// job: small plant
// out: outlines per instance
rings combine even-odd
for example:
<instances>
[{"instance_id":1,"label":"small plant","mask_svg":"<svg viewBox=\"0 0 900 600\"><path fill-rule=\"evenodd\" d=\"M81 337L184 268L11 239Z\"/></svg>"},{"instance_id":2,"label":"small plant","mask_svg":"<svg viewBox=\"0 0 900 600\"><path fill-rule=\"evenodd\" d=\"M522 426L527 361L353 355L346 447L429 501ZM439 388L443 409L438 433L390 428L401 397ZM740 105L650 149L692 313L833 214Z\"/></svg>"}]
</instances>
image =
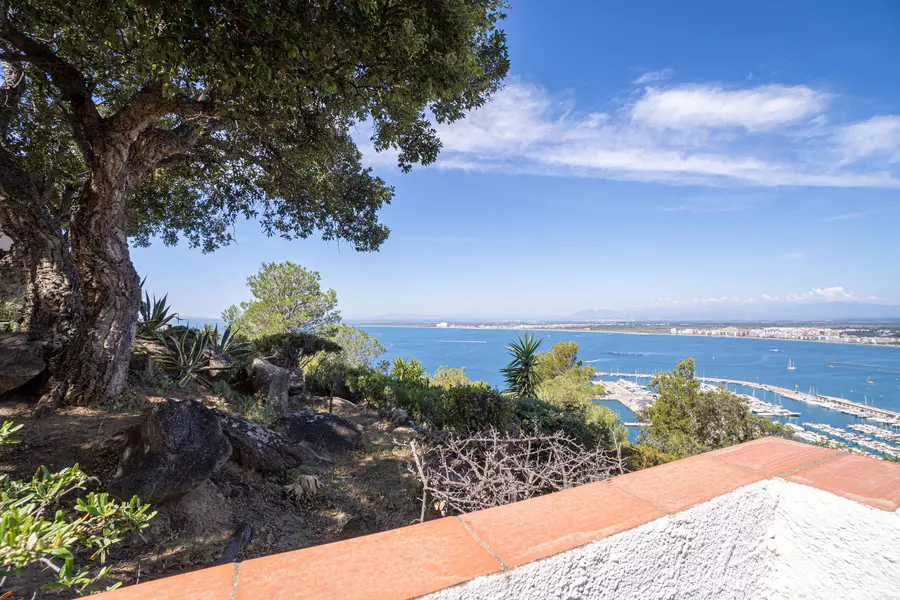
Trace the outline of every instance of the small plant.
<instances>
[{"instance_id":1,"label":"small plant","mask_svg":"<svg viewBox=\"0 0 900 600\"><path fill-rule=\"evenodd\" d=\"M110 567L104 566L109 549L123 540L128 532L141 532L156 514L136 497L123 503L110 499L108 494L91 492L73 502L69 500L73 492L85 490L88 483L97 481L82 472L77 464L54 474L42 466L29 481L15 480L6 475L0 475L0 586L7 577L18 575L23 568L38 562L55 573L57 579L44 585L45 589L72 589L81 594L92 588L109 573ZM0 428L0 446L18 443L9 436L22 427L5 421ZM76 552L90 550L89 560L101 567L76 566ZM114 589L121 584L115 584L107 589Z\"/></svg>"},{"instance_id":2,"label":"small plant","mask_svg":"<svg viewBox=\"0 0 900 600\"><path fill-rule=\"evenodd\" d=\"M393 363L391 370L391 375L396 381L406 383L423 383L427 381L427 374L425 369L418 360L414 358L410 359L396 358Z\"/></svg>"},{"instance_id":3,"label":"small plant","mask_svg":"<svg viewBox=\"0 0 900 600\"><path fill-rule=\"evenodd\" d=\"M207 350L211 343L209 334L205 331L201 332L196 330L184 329L179 336L171 335L160 335L159 339L172 354L168 355L155 356L154 358L165 369L175 374L178 387L184 387L189 383L196 380L208 386L211 384L201 375L211 370L207 354Z\"/></svg>"},{"instance_id":4,"label":"small plant","mask_svg":"<svg viewBox=\"0 0 900 600\"><path fill-rule=\"evenodd\" d=\"M266 396L263 393L256 396L250 396L238 394L232 394L228 401L232 409L246 419L263 426L272 429L279 423L281 416L275 408L268 404Z\"/></svg>"},{"instance_id":5,"label":"small plant","mask_svg":"<svg viewBox=\"0 0 900 600\"><path fill-rule=\"evenodd\" d=\"M540 383L540 379L537 371L538 356L537 351L541 344L541 340L536 340L531 334L527 333L523 336L518 334L518 339L506 347L512 357L512 361L507 366L501 370L506 382L508 391L520 398L532 398L536 397L537 388Z\"/></svg>"},{"instance_id":6,"label":"small plant","mask_svg":"<svg viewBox=\"0 0 900 600\"><path fill-rule=\"evenodd\" d=\"M168 325L171 321L177 317L177 313L170 312L170 308L167 304L167 294L158 300L154 295L152 301L146 290L139 311L139 320L137 330L137 336L143 338L153 338L159 330ZM146 280L141 281L142 290Z\"/></svg>"},{"instance_id":7,"label":"small plant","mask_svg":"<svg viewBox=\"0 0 900 600\"><path fill-rule=\"evenodd\" d=\"M242 358L251 352L251 345L239 333L237 329L229 325L220 334L218 324L213 328L206 324L204 330L209 336L212 345L222 352L229 354L236 358Z\"/></svg>"},{"instance_id":8,"label":"small plant","mask_svg":"<svg viewBox=\"0 0 900 600\"><path fill-rule=\"evenodd\" d=\"M316 475L299 475L294 481L284 487L288 494L292 496L301 502L310 501L315 498L323 487L322 483Z\"/></svg>"},{"instance_id":9,"label":"small plant","mask_svg":"<svg viewBox=\"0 0 900 600\"><path fill-rule=\"evenodd\" d=\"M14 332L19 330L24 304L24 299L7 300L0 301L0 333L8 331Z\"/></svg>"}]
</instances>

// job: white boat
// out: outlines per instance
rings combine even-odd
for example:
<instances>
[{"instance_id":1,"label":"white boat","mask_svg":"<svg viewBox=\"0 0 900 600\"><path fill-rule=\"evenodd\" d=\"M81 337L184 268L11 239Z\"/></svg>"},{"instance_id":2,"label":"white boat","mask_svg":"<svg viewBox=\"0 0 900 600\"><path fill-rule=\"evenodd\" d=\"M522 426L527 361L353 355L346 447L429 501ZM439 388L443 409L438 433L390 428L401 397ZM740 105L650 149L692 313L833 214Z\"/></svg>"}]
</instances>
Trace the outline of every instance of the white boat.
<instances>
[{"instance_id":1,"label":"white boat","mask_svg":"<svg viewBox=\"0 0 900 600\"><path fill-rule=\"evenodd\" d=\"M790 371L796 370L796 367L793 362L792 359L789 359L789 361L787 369Z\"/></svg>"}]
</instances>

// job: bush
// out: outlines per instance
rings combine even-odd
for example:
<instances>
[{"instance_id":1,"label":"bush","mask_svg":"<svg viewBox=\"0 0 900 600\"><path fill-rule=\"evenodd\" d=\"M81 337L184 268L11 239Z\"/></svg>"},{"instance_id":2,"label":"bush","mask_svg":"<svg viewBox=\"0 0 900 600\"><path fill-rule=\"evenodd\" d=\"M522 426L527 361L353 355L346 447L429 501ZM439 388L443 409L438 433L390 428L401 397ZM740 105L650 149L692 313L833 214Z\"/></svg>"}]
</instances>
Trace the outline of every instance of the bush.
<instances>
[{"instance_id":1,"label":"bush","mask_svg":"<svg viewBox=\"0 0 900 600\"><path fill-rule=\"evenodd\" d=\"M441 396L442 411L441 418L441 428L464 434L479 432L493 428L504 432L508 427L512 411L512 400L482 382L468 385L453 385L442 389Z\"/></svg>"},{"instance_id":2,"label":"bush","mask_svg":"<svg viewBox=\"0 0 900 600\"><path fill-rule=\"evenodd\" d=\"M473 382L469 380L466 375L465 368L455 368L441 366L436 371L431 381L432 385L443 388L471 385Z\"/></svg>"},{"instance_id":3,"label":"bush","mask_svg":"<svg viewBox=\"0 0 900 600\"><path fill-rule=\"evenodd\" d=\"M252 341L253 352L257 357L264 358L279 366L291 368L299 367L301 358L311 358L319 352L328 353L341 352L341 347L332 341L313 334L298 332L267 335L257 338Z\"/></svg>"},{"instance_id":4,"label":"bush","mask_svg":"<svg viewBox=\"0 0 900 600\"><path fill-rule=\"evenodd\" d=\"M365 402L379 409L387 409L392 407L393 397L391 388L393 381L389 376L377 370L366 367L349 369L345 377L347 387L351 393L351 400L358 403Z\"/></svg>"},{"instance_id":5,"label":"bush","mask_svg":"<svg viewBox=\"0 0 900 600\"><path fill-rule=\"evenodd\" d=\"M560 406L540 400L524 398L515 401L512 426L527 434L536 434L549 435L560 431L586 447L593 448L597 446L612 447L615 443L624 441L624 430L615 414L607 409L599 406L580 410L567 410Z\"/></svg>"},{"instance_id":6,"label":"bush","mask_svg":"<svg viewBox=\"0 0 900 600\"><path fill-rule=\"evenodd\" d=\"M76 566L76 555L83 551L90 551L90 560L97 560L100 566L105 563L109 549L122 541L129 532L142 531L156 514L134 496L129 502L121 503L110 499L107 493L90 492L82 497L73 498L75 493L86 489L88 483L95 482L75 465L54 474L45 467L40 467L30 481L15 480L6 475L0 475L0 565L3 578L18 575L22 568L39 563L55 573L56 580L42 586L46 589L70 588L81 594L92 588L109 573L110 567ZM0 430L0 446L19 442L10 437L18 428L5 421Z\"/></svg>"}]
</instances>

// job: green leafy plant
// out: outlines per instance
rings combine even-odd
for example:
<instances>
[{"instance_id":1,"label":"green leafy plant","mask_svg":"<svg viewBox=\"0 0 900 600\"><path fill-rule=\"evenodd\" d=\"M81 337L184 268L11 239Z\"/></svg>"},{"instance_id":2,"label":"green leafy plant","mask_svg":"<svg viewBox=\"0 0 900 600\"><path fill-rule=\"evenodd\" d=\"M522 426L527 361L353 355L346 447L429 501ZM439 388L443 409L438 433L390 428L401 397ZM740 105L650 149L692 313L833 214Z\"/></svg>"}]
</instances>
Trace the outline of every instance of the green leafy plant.
<instances>
[{"instance_id":1,"label":"green leafy plant","mask_svg":"<svg viewBox=\"0 0 900 600\"><path fill-rule=\"evenodd\" d=\"M189 329L185 328L180 335L160 335L160 340L171 354L154 356L155 360L166 370L174 374L178 387L184 387L189 383L196 380L209 386L209 382L201 375L211 370L207 350L211 343L208 332Z\"/></svg>"},{"instance_id":2,"label":"green leafy plant","mask_svg":"<svg viewBox=\"0 0 900 600\"><path fill-rule=\"evenodd\" d=\"M480 432L493 428L503 432L508 428L512 406L511 399L484 383L475 383L466 385L455 385L444 388L441 394L442 406L442 428L465 434Z\"/></svg>"},{"instance_id":3,"label":"green leafy plant","mask_svg":"<svg viewBox=\"0 0 900 600\"><path fill-rule=\"evenodd\" d=\"M15 577L24 567L39 563L55 573L56 579L42 586L47 589L72 588L80 594L92 588L109 573L110 567L104 566L111 547L122 541L128 533L143 531L155 514L135 496L128 502L118 502L105 493L90 492L74 501L69 500L75 491L85 491L88 484L97 481L81 471L77 464L54 474L45 467L40 467L30 481L16 480L7 475L0 475L0 578ZM23 426L6 421L0 428L0 446L18 443L11 435ZM76 557L82 551L89 551L88 560L100 566L76 565ZM120 583L107 588L115 589Z\"/></svg>"},{"instance_id":4,"label":"green leafy plant","mask_svg":"<svg viewBox=\"0 0 900 600\"><path fill-rule=\"evenodd\" d=\"M252 341L253 352L258 356L290 368L300 366L301 360L310 361L317 355L321 358L320 353L336 353L341 351L341 347L332 341L313 334L299 332L268 335L257 338Z\"/></svg>"},{"instance_id":5,"label":"green leafy plant","mask_svg":"<svg viewBox=\"0 0 900 600\"><path fill-rule=\"evenodd\" d=\"M406 383L427 382L427 374L425 369L418 360L414 358L408 359L398 358L394 360L391 370L391 375L396 381Z\"/></svg>"},{"instance_id":6,"label":"green leafy plant","mask_svg":"<svg viewBox=\"0 0 900 600\"><path fill-rule=\"evenodd\" d=\"M237 329L228 324L220 334L218 326L212 327L206 325L203 330L208 334L212 346L223 352L228 354L238 359L245 357L251 352L252 348L251 344L241 335Z\"/></svg>"},{"instance_id":7,"label":"green leafy plant","mask_svg":"<svg viewBox=\"0 0 900 600\"><path fill-rule=\"evenodd\" d=\"M157 300L154 294L152 301L146 290L139 311L139 318L137 328L137 336L141 338L151 338L155 337L158 331L169 324L171 321L177 317L177 313L172 312L167 303L167 294ZM142 290L146 279L141 281Z\"/></svg>"},{"instance_id":8,"label":"green leafy plant","mask_svg":"<svg viewBox=\"0 0 900 600\"><path fill-rule=\"evenodd\" d=\"M540 379L536 367L538 360L537 351L541 344L541 340L537 340L529 332L523 336L519 334L516 341L511 342L506 348L512 356L512 361L500 371L504 376L508 391L518 397L535 398Z\"/></svg>"}]
</instances>

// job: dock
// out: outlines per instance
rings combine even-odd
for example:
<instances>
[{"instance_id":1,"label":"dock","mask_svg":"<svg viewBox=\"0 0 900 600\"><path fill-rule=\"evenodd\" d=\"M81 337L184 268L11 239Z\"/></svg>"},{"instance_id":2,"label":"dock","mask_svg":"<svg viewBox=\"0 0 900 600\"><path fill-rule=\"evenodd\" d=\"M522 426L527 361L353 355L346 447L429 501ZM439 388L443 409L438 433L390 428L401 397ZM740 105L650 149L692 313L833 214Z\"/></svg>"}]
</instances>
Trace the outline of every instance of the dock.
<instances>
[{"instance_id":1,"label":"dock","mask_svg":"<svg viewBox=\"0 0 900 600\"><path fill-rule=\"evenodd\" d=\"M809 394L776 386L761 383L720 378L704 377L696 377L699 381L723 385L736 385L773 393L792 400L804 402L808 398ZM889 418L900 419L900 412L875 407L840 398L817 394L814 398L850 408L880 415ZM608 372L597 371L596 377L615 377L623 379L637 378L652 379L657 374L643 374ZM605 381L601 383L609 390L612 383L621 388L621 384ZM626 402L617 397L612 397L608 399L620 400L630 408Z\"/></svg>"},{"instance_id":2,"label":"dock","mask_svg":"<svg viewBox=\"0 0 900 600\"><path fill-rule=\"evenodd\" d=\"M602 381L604 382L595 382L595 385L603 385L607 392L605 396L600 399L602 401L617 401L623 404L633 412L637 413L653 403L653 397L649 392L645 393L637 392L629 389L618 382Z\"/></svg>"}]
</instances>

